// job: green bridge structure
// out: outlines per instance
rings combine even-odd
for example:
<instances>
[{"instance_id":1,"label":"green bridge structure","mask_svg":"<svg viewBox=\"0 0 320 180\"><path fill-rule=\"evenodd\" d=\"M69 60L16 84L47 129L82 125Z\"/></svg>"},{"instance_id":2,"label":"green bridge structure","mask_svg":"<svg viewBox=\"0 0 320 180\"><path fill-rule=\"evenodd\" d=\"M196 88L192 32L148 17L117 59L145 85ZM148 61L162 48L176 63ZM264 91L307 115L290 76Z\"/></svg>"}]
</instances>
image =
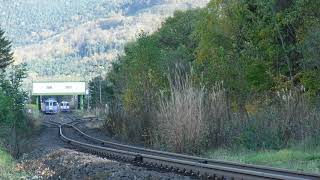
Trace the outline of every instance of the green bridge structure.
<instances>
[{"instance_id":1,"label":"green bridge structure","mask_svg":"<svg viewBox=\"0 0 320 180\"><path fill-rule=\"evenodd\" d=\"M37 82L32 82L32 96L36 96L36 102L39 110L41 110L41 101L42 97L61 96L70 96L77 97L77 108L79 109L83 109L84 105L84 98L86 94L86 82L82 81L41 81Z\"/></svg>"}]
</instances>

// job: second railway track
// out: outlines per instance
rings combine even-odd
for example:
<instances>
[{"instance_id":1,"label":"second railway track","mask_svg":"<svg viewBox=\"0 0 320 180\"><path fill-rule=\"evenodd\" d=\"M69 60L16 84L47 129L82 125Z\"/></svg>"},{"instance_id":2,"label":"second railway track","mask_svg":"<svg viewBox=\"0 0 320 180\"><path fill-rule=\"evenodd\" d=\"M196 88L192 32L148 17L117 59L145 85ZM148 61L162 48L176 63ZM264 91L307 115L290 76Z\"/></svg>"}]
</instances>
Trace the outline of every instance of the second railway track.
<instances>
[{"instance_id":1,"label":"second railway track","mask_svg":"<svg viewBox=\"0 0 320 180\"><path fill-rule=\"evenodd\" d=\"M214 160L162 151L154 150L121 144L96 138L89 135L80 130L76 125L78 124L87 122L80 118L68 115L67 117L72 121L66 123L46 122L52 125L59 127L59 135L62 140L67 142L84 151L119 160L133 163L138 165L150 167L158 169L176 172L186 175L198 177L202 179L277 179L300 180L304 179L313 180L320 180L320 175L287 170L282 169L236 163L225 161ZM77 139L66 135L66 128L70 129L81 136Z\"/></svg>"}]
</instances>

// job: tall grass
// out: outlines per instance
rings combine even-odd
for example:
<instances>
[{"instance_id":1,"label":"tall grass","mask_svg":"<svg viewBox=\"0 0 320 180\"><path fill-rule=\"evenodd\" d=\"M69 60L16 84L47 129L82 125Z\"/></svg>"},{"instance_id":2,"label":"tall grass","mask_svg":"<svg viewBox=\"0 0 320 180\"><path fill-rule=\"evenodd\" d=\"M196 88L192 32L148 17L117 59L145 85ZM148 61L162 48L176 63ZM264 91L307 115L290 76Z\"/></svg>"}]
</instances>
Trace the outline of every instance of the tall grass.
<instances>
[{"instance_id":1,"label":"tall grass","mask_svg":"<svg viewBox=\"0 0 320 180\"><path fill-rule=\"evenodd\" d=\"M224 91L222 82L209 89L202 86L195 86L189 72L184 75L178 70L168 77L170 84L170 90L169 95L162 95L160 98L156 122L158 125L158 130L157 134L161 143L165 145L170 149L177 152L185 152L198 153L202 150L211 146L218 146L229 141L229 136L231 127L230 110L228 106L225 89Z\"/></svg>"},{"instance_id":2,"label":"tall grass","mask_svg":"<svg viewBox=\"0 0 320 180\"><path fill-rule=\"evenodd\" d=\"M193 87L191 76L187 75L183 78L177 73L172 77L170 79L170 95L168 98L163 96L161 97L159 111L157 115L158 119L159 131L160 138L172 149L177 152L194 151L199 151L202 144L205 136L207 132L207 128L205 124L205 120L206 116L204 97L206 92L204 88L200 88L198 89Z\"/></svg>"},{"instance_id":3,"label":"tall grass","mask_svg":"<svg viewBox=\"0 0 320 180\"><path fill-rule=\"evenodd\" d=\"M208 128L207 136L206 137L207 145L206 147L210 146L217 147L225 144L230 143L230 138L232 135L232 128L237 126L236 125L240 121L232 121L232 114L230 104L228 101L227 93L223 87L223 83L219 83L214 86L207 94L205 98L205 103L206 101L205 107L206 125Z\"/></svg>"}]
</instances>

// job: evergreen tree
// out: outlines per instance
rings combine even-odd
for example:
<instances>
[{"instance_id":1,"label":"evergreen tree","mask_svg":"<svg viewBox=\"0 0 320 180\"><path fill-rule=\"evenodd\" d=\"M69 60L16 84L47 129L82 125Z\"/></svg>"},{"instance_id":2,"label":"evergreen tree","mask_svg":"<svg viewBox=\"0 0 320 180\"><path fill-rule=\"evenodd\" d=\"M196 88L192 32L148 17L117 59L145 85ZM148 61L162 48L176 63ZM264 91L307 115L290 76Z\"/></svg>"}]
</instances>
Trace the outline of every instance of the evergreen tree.
<instances>
[{"instance_id":1,"label":"evergreen tree","mask_svg":"<svg viewBox=\"0 0 320 180\"><path fill-rule=\"evenodd\" d=\"M4 69L5 68L13 62L13 53L11 51L11 45L10 41L5 38L4 35L4 31L0 29L0 69Z\"/></svg>"}]
</instances>

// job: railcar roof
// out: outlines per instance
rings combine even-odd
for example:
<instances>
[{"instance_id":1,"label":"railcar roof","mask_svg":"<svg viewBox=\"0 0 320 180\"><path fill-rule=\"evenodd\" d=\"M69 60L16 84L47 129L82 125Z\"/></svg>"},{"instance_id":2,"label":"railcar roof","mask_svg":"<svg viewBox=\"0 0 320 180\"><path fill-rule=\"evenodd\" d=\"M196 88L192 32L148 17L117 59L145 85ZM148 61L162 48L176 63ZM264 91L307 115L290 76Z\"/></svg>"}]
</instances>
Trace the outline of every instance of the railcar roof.
<instances>
[{"instance_id":1,"label":"railcar roof","mask_svg":"<svg viewBox=\"0 0 320 180\"><path fill-rule=\"evenodd\" d=\"M58 102L54 99L48 99L44 102Z\"/></svg>"}]
</instances>

